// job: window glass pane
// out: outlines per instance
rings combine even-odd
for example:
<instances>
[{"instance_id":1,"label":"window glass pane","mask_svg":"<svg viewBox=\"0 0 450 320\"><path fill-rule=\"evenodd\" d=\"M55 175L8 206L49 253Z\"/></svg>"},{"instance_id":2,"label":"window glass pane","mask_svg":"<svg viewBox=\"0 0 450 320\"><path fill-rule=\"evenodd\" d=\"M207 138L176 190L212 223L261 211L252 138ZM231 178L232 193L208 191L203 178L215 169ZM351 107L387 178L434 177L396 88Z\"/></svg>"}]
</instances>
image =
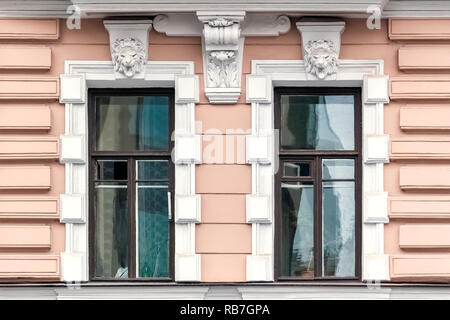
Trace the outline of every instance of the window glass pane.
<instances>
[{"instance_id":1,"label":"window glass pane","mask_svg":"<svg viewBox=\"0 0 450 320\"><path fill-rule=\"evenodd\" d=\"M94 192L95 202L95 263L95 277L116 278L128 278L128 231L127 200L127 187L125 184L113 183L96 183Z\"/></svg>"},{"instance_id":2,"label":"window glass pane","mask_svg":"<svg viewBox=\"0 0 450 320\"><path fill-rule=\"evenodd\" d=\"M289 95L281 95L281 145L283 149L337 150L355 150L354 133L354 97L351 95L323 95L311 96Z\"/></svg>"},{"instance_id":3,"label":"window glass pane","mask_svg":"<svg viewBox=\"0 0 450 320\"><path fill-rule=\"evenodd\" d=\"M322 270L323 276L331 276L342 277L355 276L355 187L354 182L324 182L322 188L323 188L322 199L322 263Z\"/></svg>"},{"instance_id":4,"label":"window glass pane","mask_svg":"<svg viewBox=\"0 0 450 320\"><path fill-rule=\"evenodd\" d=\"M166 96L97 96L95 101L96 111L96 146L98 151L134 151L157 150L168 150L169 146L169 98Z\"/></svg>"},{"instance_id":5,"label":"window glass pane","mask_svg":"<svg viewBox=\"0 0 450 320\"><path fill-rule=\"evenodd\" d=\"M161 182L142 182L137 184L137 229L138 238L137 241L138 277L169 277L169 243L168 194L168 184Z\"/></svg>"},{"instance_id":6,"label":"window glass pane","mask_svg":"<svg viewBox=\"0 0 450 320\"><path fill-rule=\"evenodd\" d=\"M303 176L311 176L310 169L310 163L301 163L285 162L284 165L284 176L302 177Z\"/></svg>"},{"instance_id":7,"label":"window glass pane","mask_svg":"<svg viewBox=\"0 0 450 320\"><path fill-rule=\"evenodd\" d=\"M126 160L97 160L97 180L127 180L127 171L128 169Z\"/></svg>"},{"instance_id":8,"label":"window glass pane","mask_svg":"<svg viewBox=\"0 0 450 320\"><path fill-rule=\"evenodd\" d=\"M354 179L354 160L350 159L324 159L322 162L322 179Z\"/></svg>"},{"instance_id":9,"label":"window glass pane","mask_svg":"<svg viewBox=\"0 0 450 320\"><path fill-rule=\"evenodd\" d=\"M161 180L168 181L169 164L168 160L138 160L136 168L136 176L137 180Z\"/></svg>"},{"instance_id":10,"label":"window glass pane","mask_svg":"<svg viewBox=\"0 0 450 320\"><path fill-rule=\"evenodd\" d=\"M282 209L281 256L281 276L292 276L306 278L314 278L314 210L314 189L313 184L303 183L298 182L296 183L282 183L281 190Z\"/></svg>"}]
</instances>

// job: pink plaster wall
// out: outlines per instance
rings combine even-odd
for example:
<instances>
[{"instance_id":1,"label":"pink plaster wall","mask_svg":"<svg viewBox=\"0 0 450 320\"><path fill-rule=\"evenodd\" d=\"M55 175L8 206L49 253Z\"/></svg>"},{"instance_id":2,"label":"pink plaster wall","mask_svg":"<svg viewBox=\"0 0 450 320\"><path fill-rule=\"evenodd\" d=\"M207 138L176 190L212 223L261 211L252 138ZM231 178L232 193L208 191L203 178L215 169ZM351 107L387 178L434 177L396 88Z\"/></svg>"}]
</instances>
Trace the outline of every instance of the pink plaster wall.
<instances>
[{"instance_id":1,"label":"pink plaster wall","mask_svg":"<svg viewBox=\"0 0 450 320\"><path fill-rule=\"evenodd\" d=\"M22 137L31 150L36 147L26 140L30 136L57 137L64 132L64 107L57 102L57 79L64 70L64 60L110 60L108 35L100 19L83 20L81 30L68 30L62 20L57 25L53 19L26 21L0 19L0 57L8 53L8 59L0 59L0 134L0 138ZM399 77L394 83L401 92L392 92L391 103L385 105L385 132L395 138L411 138L415 147L424 144L424 140L413 140L426 135L445 137L450 127L447 117L449 105L440 99L426 100L421 96L411 99L411 91L404 81L412 79L413 86L422 81L427 74L444 76L449 66L448 59L444 55L448 44L445 40L438 42L434 39L445 39L446 19L432 28L421 20L392 20L388 30L389 21L383 20L380 30L368 30L364 19L346 19L346 31L342 35L341 59L383 59L386 74L393 78ZM64 225L57 222L57 198L64 190L64 167L54 158L45 157L43 153L31 152L31 158L10 156L16 149L6 148L6 157L0 157L0 172L6 172L0 179L0 227L14 228L45 227L15 245L7 236L5 242L14 244L7 249L0 247L0 277L22 277L46 279L59 277L59 253L65 249ZM245 223L245 195L251 193L251 168L235 155L245 150L245 145L230 147L234 154L226 163L213 163L198 165L196 172L196 192L202 195L202 222L196 229L196 251L202 255L202 282L245 282L245 256L251 253L251 226ZM404 211L416 197L434 205L434 214L427 216L426 212L399 212L390 209L391 221L385 228L385 252L391 256L391 275L394 280L416 280L419 273L422 280L432 279L449 280L449 248L433 246L446 236L431 237L436 225L446 227L450 220L442 206L448 206L448 189L423 189L405 190L400 184L400 168L420 166L428 184L436 183L439 173L435 168L448 165L444 156L438 154L434 159L427 159L413 152L399 152L403 154L385 166L385 189L392 199L400 198ZM251 106L245 103L245 75L251 72L251 61L255 59L301 59L301 40L294 23L289 33L276 37L246 37L243 57L242 93L238 104L233 106L209 105L203 90L203 70L200 37L168 37L153 30L150 34L149 60L194 60L196 73L200 75L200 102L196 107L197 133L202 134L205 148L218 136L236 141L251 128ZM432 98L449 91L448 82L444 79L434 87L417 87ZM420 222L420 227L415 229L419 237L430 238L425 247L400 244L411 242L409 230ZM22 188L13 185L14 169L40 168L21 180ZM33 243L42 243L49 232L50 240L38 249L30 247ZM10 273L13 266L18 267L27 260L27 269ZM432 266L441 260L443 267L435 272ZM35 79L31 86L22 84L23 79ZM28 117L23 117L19 110L31 110ZM41 204L32 207L37 209L30 209L29 203ZM408 171L406 179L410 179L413 174ZM8 52L18 52L13 58ZM227 159L226 143L223 151ZM407 230L401 238L400 230ZM431 151L437 148L427 144Z\"/></svg>"}]
</instances>

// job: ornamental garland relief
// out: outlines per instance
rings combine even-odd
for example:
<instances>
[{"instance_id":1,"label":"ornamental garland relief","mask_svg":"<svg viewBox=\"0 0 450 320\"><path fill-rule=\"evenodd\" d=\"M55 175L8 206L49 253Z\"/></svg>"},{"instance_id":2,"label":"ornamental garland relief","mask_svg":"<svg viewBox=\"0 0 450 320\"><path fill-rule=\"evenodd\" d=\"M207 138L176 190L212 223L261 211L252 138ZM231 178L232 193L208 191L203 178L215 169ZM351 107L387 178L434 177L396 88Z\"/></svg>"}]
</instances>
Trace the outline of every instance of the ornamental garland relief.
<instances>
[{"instance_id":1,"label":"ornamental garland relief","mask_svg":"<svg viewBox=\"0 0 450 320\"><path fill-rule=\"evenodd\" d=\"M114 66L114 70L123 74L129 78L133 77L135 74L139 73L143 70L145 63L145 49L144 45L141 40L129 37L125 38L120 38L115 41L111 49L112 58Z\"/></svg>"},{"instance_id":2,"label":"ornamental garland relief","mask_svg":"<svg viewBox=\"0 0 450 320\"><path fill-rule=\"evenodd\" d=\"M339 64L338 59L338 53L336 49L333 41L329 40L311 40L306 43L305 50L304 49L305 55L304 59L306 64L306 71L311 74L315 75L318 79L323 80L328 76L337 73Z\"/></svg>"}]
</instances>

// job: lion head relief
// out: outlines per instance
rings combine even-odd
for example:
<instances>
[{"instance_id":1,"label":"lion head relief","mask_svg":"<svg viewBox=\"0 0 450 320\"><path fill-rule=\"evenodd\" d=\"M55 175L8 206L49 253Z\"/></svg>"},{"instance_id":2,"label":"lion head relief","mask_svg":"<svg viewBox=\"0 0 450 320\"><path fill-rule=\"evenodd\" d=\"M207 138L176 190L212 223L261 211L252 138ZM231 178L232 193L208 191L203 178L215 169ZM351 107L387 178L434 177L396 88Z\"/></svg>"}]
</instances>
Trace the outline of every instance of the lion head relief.
<instances>
[{"instance_id":1,"label":"lion head relief","mask_svg":"<svg viewBox=\"0 0 450 320\"><path fill-rule=\"evenodd\" d=\"M306 71L313 74L317 76L317 78L322 80L328 75L336 73L338 68L338 54L336 50L332 41L326 40L309 40L305 48L305 53Z\"/></svg>"},{"instance_id":2,"label":"lion head relief","mask_svg":"<svg viewBox=\"0 0 450 320\"><path fill-rule=\"evenodd\" d=\"M115 71L123 73L127 77L133 77L137 73L141 72L145 64L145 51L144 46L139 39L129 38L124 38L122 39L117 39L114 43L112 55Z\"/></svg>"}]
</instances>

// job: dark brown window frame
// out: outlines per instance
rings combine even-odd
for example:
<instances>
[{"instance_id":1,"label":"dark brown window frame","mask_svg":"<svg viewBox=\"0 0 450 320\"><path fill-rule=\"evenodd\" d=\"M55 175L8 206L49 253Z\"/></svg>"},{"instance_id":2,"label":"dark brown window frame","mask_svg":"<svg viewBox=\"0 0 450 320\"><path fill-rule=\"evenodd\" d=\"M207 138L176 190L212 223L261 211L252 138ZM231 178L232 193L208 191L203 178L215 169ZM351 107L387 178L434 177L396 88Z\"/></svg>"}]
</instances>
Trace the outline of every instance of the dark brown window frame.
<instances>
[{"instance_id":1,"label":"dark brown window frame","mask_svg":"<svg viewBox=\"0 0 450 320\"><path fill-rule=\"evenodd\" d=\"M88 228L89 254L89 279L92 281L118 281L127 282L132 281L155 282L170 282L174 281L174 262L175 232L173 215L174 207L175 173L174 163L171 160L171 153L175 144L170 137L174 129L175 119L174 98L174 89L168 88L146 88L116 89L88 89L88 150L89 154L88 161L89 174L88 178L89 186L89 216L88 220L89 224ZM168 96L169 100L169 149L166 151L137 151L129 152L95 151L96 141L96 130L95 97L99 95L121 96L138 95ZM147 278L136 278L136 221L135 217L136 181L135 168L136 160L168 160L169 166L169 191L171 195L170 201L172 217L169 221L169 277ZM112 159L127 160L128 166L128 177L127 181L129 205L128 206L129 235L128 242L129 246L128 255L129 264L128 269L128 278L95 277L95 212L94 193L95 169L94 160L103 159Z\"/></svg>"},{"instance_id":2,"label":"dark brown window frame","mask_svg":"<svg viewBox=\"0 0 450 320\"><path fill-rule=\"evenodd\" d=\"M274 91L274 121L276 130L281 130L281 95L285 94L302 95L354 95L354 126L355 150L301 150L283 150L281 146L281 134L278 135L279 157L279 169L275 176L275 265L274 272L276 281L313 281L317 282L324 281L361 281L362 239L362 111L361 88L357 87L276 87ZM327 158L355 159L355 177L351 180L355 182L355 277L321 277L322 271L322 184L321 168L322 160ZM314 278L306 278L281 276L281 250L282 240L281 236L282 228L281 221L282 217L281 206L281 181L312 181L314 185ZM298 162L311 161L312 177L283 177L284 171L283 164L286 160Z\"/></svg>"}]
</instances>

